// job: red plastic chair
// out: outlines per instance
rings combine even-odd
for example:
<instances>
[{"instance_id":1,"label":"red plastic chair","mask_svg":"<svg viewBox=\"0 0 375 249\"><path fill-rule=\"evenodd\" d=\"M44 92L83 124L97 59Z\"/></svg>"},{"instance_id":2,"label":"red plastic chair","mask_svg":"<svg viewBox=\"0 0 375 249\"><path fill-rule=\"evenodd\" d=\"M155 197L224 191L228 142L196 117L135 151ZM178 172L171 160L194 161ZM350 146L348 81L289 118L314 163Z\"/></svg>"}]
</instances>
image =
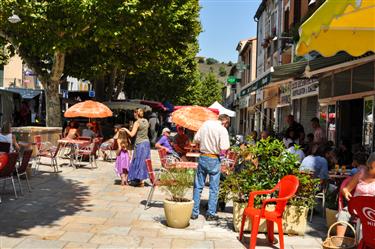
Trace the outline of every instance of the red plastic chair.
<instances>
[{"instance_id":1,"label":"red plastic chair","mask_svg":"<svg viewBox=\"0 0 375 249\"><path fill-rule=\"evenodd\" d=\"M31 188L30 186L28 177L26 172L29 165L30 160L33 152L31 149L28 149L24 151L22 155L22 160L18 168L16 168L16 172L20 189L22 195L23 193L22 185L21 183L20 176L24 175L25 176L29 192L31 192Z\"/></svg>"},{"instance_id":2,"label":"red plastic chair","mask_svg":"<svg viewBox=\"0 0 375 249\"><path fill-rule=\"evenodd\" d=\"M363 236L357 247L359 249L374 249L375 247L375 197L367 196L358 196L350 199L348 206L349 212L359 218L361 222L362 226L362 234Z\"/></svg>"},{"instance_id":3,"label":"red plastic chair","mask_svg":"<svg viewBox=\"0 0 375 249\"><path fill-rule=\"evenodd\" d=\"M13 175L16 169L16 166L18 158L18 152L13 152L8 154L8 161L6 165L0 170L0 181L4 181L11 180L12 183L15 196L16 200L18 198L16 189L13 177ZM1 196L0 198L0 204L1 202Z\"/></svg>"},{"instance_id":4,"label":"red plastic chair","mask_svg":"<svg viewBox=\"0 0 375 249\"><path fill-rule=\"evenodd\" d=\"M3 152L5 153L0 153L0 170L6 166L8 162L8 153Z\"/></svg>"},{"instance_id":5,"label":"red plastic chair","mask_svg":"<svg viewBox=\"0 0 375 249\"><path fill-rule=\"evenodd\" d=\"M178 161L178 158L174 158L170 160L168 159L168 155L165 149L158 149L159 158L161 163L162 167L166 169L176 168L183 169L196 169L198 165L198 163L194 162L190 162Z\"/></svg>"},{"instance_id":6,"label":"red plastic chair","mask_svg":"<svg viewBox=\"0 0 375 249\"><path fill-rule=\"evenodd\" d=\"M151 159L147 159L145 160L148 172L149 177L151 184L151 188L147 198L147 200L145 205L145 209L147 209L152 200L153 194L155 190L156 187L159 186L164 185L159 180L160 173L164 170L165 172L165 169L161 168L159 172L156 172L153 170L152 163Z\"/></svg>"},{"instance_id":7,"label":"red plastic chair","mask_svg":"<svg viewBox=\"0 0 375 249\"><path fill-rule=\"evenodd\" d=\"M294 196L299 186L299 181L297 177L293 175L289 175L283 177L273 189L269 190L254 191L250 193L248 205L245 209L243 214L239 238L241 241L243 237L243 231L245 222L247 218L250 218L252 222L252 231L251 235L249 248L252 249L256 248L256 243L260 219L267 219L267 227L268 239L272 244L274 240L274 222L276 222L278 226L280 248L283 249L284 247L283 233L282 218L288 200ZM254 199L256 195L261 195L270 194L278 190L278 197L274 198L266 199L262 201L262 208L258 209L254 208ZM266 206L271 203L276 203L275 211L266 211Z\"/></svg>"},{"instance_id":8,"label":"red plastic chair","mask_svg":"<svg viewBox=\"0 0 375 249\"><path fill-rule=\"evenodd\" d=\"M92 169L94 168L94 164L95 164L95 168L98 168L96 161L97 153L98 150L100 145L100 140L98 139L94 139L92 143L90 145L80 148L77 152L77 159L78 157L81 163L84 157L85 157L89 159L89 164L90 164Z\"/></svg>"}]
</instances>

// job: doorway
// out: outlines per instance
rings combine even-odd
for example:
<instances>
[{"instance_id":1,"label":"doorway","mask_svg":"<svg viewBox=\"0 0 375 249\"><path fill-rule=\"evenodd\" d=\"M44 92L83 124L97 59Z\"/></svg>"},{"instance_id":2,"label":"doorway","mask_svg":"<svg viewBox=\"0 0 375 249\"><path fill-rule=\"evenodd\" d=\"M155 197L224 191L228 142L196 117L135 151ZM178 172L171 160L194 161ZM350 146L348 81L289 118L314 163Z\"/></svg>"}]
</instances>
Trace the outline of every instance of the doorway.
<instances>
[{"instance_id":1,"label":"doorway","mask_svg":"<svg viewBox=\"0 0 375 249\"><path fill-rule=\"evenodd\" d=\"M363 108L364 104L363 99L353 99L355 100L340 101L338 102L337 117L338 115L337 123L338 127L337 138L337 142L346 141L350 143L352 151L357 151L361 147L362 143L363 118Z\"/></svg>"}]
</instances>

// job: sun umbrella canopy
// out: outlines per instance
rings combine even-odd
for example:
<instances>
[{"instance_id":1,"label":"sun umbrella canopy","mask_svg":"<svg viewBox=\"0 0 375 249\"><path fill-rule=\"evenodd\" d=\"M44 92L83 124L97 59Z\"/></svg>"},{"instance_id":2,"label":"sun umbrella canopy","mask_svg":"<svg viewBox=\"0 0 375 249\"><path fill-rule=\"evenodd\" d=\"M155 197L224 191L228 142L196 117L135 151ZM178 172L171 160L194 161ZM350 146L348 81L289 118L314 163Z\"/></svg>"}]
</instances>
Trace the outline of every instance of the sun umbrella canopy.
<instances>
[{"instance_id":1,"label":"sun umbrella canopy","mask_svg":"<svg viewBox=\"0 0 375 249\"><path fill-rule=\"evenodd\" d=\"M76 104L72 106L65 112L64 117L71 118L79 117L94 118L102 118L109 117L113 115L111 110L105 105L101 103L94 101L89 100L87 101L81 102Z\"/></svg>"},{"instance_id":2,"label":"sun umbrella canopy","mask_svg":"<svg viewBox=\"0 0 375 249\"><path fill-rule=\"evenodd\" d=\"M187 107L182 107L172 113L172 122L178 125L193 131L198 131L199 129L205 121L210 120L217 120L218 116L217 114L207 108L198 106L185 106Z\"/></svg>"},{"instance_id":3,"label":"sun umbrella canopy","mask_svg":"<svg viewBox=\"0 0 375 249\"><path fill-rule=\"evenodd\" d=\"M296 48L296 54L302 56L312 51L316 51L326 57L335 55L338 51L345 51L353 56L359 56L370 51L375 52L375 0L327 0L306 22L301 25L300 30L300 39Z\"/></svg>"}]
</instances>

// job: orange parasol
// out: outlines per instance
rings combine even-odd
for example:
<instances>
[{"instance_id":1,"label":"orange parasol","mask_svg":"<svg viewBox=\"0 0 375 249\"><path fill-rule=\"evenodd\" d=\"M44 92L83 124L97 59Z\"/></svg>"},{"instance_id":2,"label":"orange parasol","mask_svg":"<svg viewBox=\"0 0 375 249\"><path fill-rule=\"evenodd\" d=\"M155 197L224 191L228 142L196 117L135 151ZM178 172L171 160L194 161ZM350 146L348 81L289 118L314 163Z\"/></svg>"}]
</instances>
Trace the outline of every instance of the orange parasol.
<instances>
[{"instance_id":1,"label":"orange parasol","mask_svg":"<svg viewBox=\"0 0 375 249\"><path fill-rule=\"evenodd\" d=\"M105 105L95 101L89 100L87 101L81 102L76 104L72 106L65 112L64 117L71 118L79 117L94 118L102 118L109 117L113 115L112 111Z\"/></svg>"},{"instance_id":2,"label":"orange parasol","mask_svg":"<svg viewBox=\"0 0 375 249\"><path fill-rule=\"evenodd\" d=\"M218 115L209 109L204 107L196 106L187 106L181 108L177 110L172 113L172 122L178 125L191 130L194 131L198 131L198 130L206 120L217 120L218 116Z\"/></svg>"}]
</instances>

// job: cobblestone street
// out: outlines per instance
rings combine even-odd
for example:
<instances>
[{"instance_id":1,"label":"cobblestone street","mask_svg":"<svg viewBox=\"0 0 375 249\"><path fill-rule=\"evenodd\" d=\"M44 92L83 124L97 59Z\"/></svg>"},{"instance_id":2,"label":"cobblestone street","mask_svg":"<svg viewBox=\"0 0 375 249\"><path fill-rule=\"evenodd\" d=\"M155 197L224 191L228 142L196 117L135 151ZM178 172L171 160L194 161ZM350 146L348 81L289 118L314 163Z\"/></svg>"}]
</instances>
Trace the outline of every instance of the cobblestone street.
<instances>
[{"instance_id":1,"label":"cobblestone street","mask_svg":"<svg viewBox=\"0 0 375 249\"><path fill-rule=\"evenodd\" d=\"M61 172L57 174L51 173L53 169L47 166L40 166L41 174L31 177L32 193L27 192L15 201L10 183L2 193L2 204L0 204L0 248L248 248L249 233L246 237L244 245L237 240L238 234L232 230L231 213L232 208L229 204L225 213L218 213L221 219L217 222L206 222L203 216L193 221L187 229L175 229L169 228L165 225L162 201L165 196L160 190L156 191L153 199L157 202L150 208L144 211L144 203L150 188L121 187L113 170L113 163L104 162L98 159L98 168L93 170L88 167L76 169L69 167L61 167ZM315 229L309 226L304 237L285 235L286 248L321 248L322 237L325 237L326 229L323 225L323 219L317 215L313 219ZM267 243L265 235L261 233L258 237L257 248L278 248L278 244L273 247ZM153 163L156 167L161 164L157 161L157 152L152 152ZM206 187L203 200L206 200L208 192Z\"/></svg>"}]
</instances>

